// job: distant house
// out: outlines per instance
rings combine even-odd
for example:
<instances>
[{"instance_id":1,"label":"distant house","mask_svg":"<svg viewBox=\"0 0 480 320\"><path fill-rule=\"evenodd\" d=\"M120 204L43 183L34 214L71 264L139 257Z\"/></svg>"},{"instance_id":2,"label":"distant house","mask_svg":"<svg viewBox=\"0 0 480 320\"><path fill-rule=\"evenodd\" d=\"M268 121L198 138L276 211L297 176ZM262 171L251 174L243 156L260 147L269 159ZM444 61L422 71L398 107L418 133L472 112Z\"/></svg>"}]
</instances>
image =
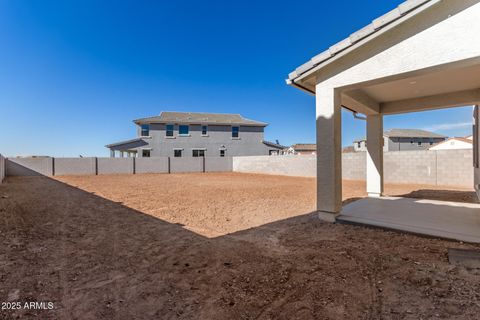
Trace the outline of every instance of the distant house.
<instances>
[{"instance_id":1,"label":"distant house","mask_svg":"<svg viewBox=\"0 0 480 320\"><path fill-rule=\"evenodd\" d=\"M383 148L384 152L393 151L403 151L422 150L426 150L438 143L445 141L448 137L427 131L416 129L391 129L384 132L384 143ZM364 137L363 139L355 140L353 145L355 152L367 151L366 145L367 141Z\"/></svg>"},{"instance_id":2,"label":"distant house","mask_svg":"<svg viewBox=\"0 0 480 320\"><path fill-rule=\"evenodd\" d=\"M268 124L263 122L247 119L238 114L193 113L187 112L162 112L157 116L133 120L137 127L137 137L133 139L110 144L105 146L111 151L111 157L115 157L117 153L122 157L126 155L132 157L205 157L246 156L279 154L285 147L275 143L264 141L264 129Z\"/></svg>"},{"instance_id":3,"label":"distant house","mask_svg":"<svg viewBox=\"0 0 480 320\"><path fill-rule=\"evenodd\" d=\"M439 143L429 148L429 150L445 150L466 149L473 149L473 136L468 136L466 137L453 137Z\"/></svg>"},{"instance_id":4,"label":"distant house","mask_svg":"<svg viewBox=\"0 0 480 320\"><path fill-rule=\"evenodd\" d=\"M299 143L293 145L286 150L285 151L286 154L305 155L315 155L316 153L316 144L305 144Z\"/></svg>"}]
</instances>

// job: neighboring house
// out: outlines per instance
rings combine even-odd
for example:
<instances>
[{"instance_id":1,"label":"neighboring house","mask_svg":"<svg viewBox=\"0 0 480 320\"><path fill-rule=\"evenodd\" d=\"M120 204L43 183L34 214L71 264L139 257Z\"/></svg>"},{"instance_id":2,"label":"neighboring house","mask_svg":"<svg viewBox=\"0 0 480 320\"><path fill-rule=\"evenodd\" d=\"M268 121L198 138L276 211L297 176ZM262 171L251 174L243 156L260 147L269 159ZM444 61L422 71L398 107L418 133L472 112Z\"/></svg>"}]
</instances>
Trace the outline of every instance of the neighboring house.
<instances>
[{"instance_id":1,"label":"neighboring house","mask_svg":"<svg viewBox=\"0 0 480 320\"><path fill-rule=\"evenodd\" d=\"M393 151L403 151L422 150L426 150L438 143L445 141L448 137L427 131L416 129L391 129L384 132L383 138L384 138L383 148L384 152ZM354 141L353 147L356 152L367 151L366 143L367 144L366 138Z\"/></svg>"},{"instance_id":2,"label":"neighboring house","mask_svg":"<svg viewBox=\"0 0 480 320\"><path fill-rule=\"evenodd\" d=\"M316 144L303 144L299 143L293 145L287 149L285 150L285 154L305 155L315 155L316 153Z\"/></svg>"},{"instance_id":3,"label":"neighboring house","mask_svg":"<svg viewBox=\"0 0 480 320\"><path fill-rule=\"evenodd\" d=\"M470 136L466 137L452 137L429 148L429 150L445 150L466 149L473 149L473 136Z\"/></svg>"},{"instance_id":4,"label":"neighboring house","mask_svg":"<svg viewBox=\"0 0 480 320\"><path fill-rule=\"evenodd\" d=\"M137 126L138 138L107 145L111 152L111 157L115 157L117 151L121 157L125 155L136 157L214 157L237 156L264 155L276 154L282 151L285 147L275 143L264 141L264 129L268 124L261 122L247 119L238 114L225 114L178 112L161 112L159 116L145 118L133 120Z\"/></svg>"}]
</instances>

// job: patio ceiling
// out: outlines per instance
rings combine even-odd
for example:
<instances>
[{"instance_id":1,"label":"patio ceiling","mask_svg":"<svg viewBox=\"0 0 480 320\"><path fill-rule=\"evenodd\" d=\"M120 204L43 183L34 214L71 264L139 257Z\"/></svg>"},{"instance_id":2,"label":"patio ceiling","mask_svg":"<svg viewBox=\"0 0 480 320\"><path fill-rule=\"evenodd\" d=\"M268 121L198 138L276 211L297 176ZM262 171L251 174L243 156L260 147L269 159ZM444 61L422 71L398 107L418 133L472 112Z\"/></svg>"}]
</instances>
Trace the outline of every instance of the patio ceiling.
<instances>
[{"instance_id":1,"label":"patio ceiling","mask_svg":"<svg viewBox=\"0 0 480 320\"><path fill-rule=\"evenodd\" d=\"M387 114L392 114L462 106L467 105L472 105L480 103L480 63L465 67L452 65L444 68L407 75L381 81L360 85L353 89L344 90L342 97L342 104L350 109L361 113L370 114L380 113Z\"/></svg>"}]
</instances>

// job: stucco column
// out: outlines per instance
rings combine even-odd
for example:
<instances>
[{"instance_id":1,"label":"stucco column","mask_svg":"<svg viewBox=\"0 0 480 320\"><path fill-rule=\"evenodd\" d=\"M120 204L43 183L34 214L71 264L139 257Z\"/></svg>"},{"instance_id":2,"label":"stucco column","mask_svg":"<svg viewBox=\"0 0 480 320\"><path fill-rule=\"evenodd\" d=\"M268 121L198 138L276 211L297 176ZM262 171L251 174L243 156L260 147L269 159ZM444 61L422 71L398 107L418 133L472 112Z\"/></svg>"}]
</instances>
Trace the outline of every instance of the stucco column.
<instances>
[{"instance_id":1,"label":"stucco column","mask_svg":"<svg viewBox=\"0 0 480 320\"><path fill-rule=\"evenodd\" d=\"M110 153L110 157L113 158L115 157L115 150L112 150L111 148Z\"/></svg>"},{"instance_id":2,"label":"stucco column","mask_svg":"<svg viewBox=\"0 0 480 320\"><path fill-rule=\"evenodd\" d=\"M380 197L383 193L383 146L384 142L383 135L383 114L378 114L376 115L367 115L367 139L366 143L367 151L366 167L367 181L367 192L369 197Z\"/></svg>"},{"instance_id":3,"label":"stucco column","mask_svg":"<svg viewBox=\"0 0 480 320\"><path fill-rule=\"evenodd\" d=\"M316 86L316 129L317 151L317 207L320 219L334 223L336 215L340 212L342 205L342 185L341 154L341 100L339 92L330 88L323 88L319 85Z\"/></svg>"}]
</instances>

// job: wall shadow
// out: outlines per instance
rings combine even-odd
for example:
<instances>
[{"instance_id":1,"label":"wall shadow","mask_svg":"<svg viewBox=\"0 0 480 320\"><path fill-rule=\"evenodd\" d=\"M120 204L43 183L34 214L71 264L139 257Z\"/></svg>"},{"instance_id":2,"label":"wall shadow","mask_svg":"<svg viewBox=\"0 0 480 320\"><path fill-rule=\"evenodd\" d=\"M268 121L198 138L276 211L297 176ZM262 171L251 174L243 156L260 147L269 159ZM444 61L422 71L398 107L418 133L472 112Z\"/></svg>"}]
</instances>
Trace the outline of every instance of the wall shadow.
<instances>
[{"instance_id":1,"label":"wall shadow","mask_svg":"<svg viewBox=\"0 0 480 320\"><path fill-rule=\"evenodd\" d=\"M467 203L480 203L478 198L476 192L472 191L445 190L426 189L421 189L406 193L394 193L390 196L399 197L433 200L446 201L458 202Z\"/></svg>"}]
</instances>

